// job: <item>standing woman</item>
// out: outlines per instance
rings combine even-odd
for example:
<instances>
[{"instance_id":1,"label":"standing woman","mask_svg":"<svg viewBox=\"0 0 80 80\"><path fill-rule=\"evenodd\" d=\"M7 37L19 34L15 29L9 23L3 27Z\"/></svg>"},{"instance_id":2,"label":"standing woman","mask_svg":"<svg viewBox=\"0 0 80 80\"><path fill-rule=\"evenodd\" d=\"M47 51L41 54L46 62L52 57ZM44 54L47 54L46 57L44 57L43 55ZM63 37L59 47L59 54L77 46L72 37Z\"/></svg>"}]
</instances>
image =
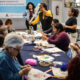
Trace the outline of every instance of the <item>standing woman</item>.
<instances>
[{"instance_id":1,"label":"standing woman","mask_svg":"<svg viewBox=\"0 0 80 80\"><path fill-rule=\"evenodd\" d=\"M47 5L45 3L41 3L40 7L40 11L37 17L34 21L28 23L34 25L38 23L40 21L42 25L42 28L43 32L48 33L52 32L51 24L52 20L53 19L52 14L50 10L47 10Z\"/></svg>"},{"instance_id":2,"label":"standing woman","mask_svg":"<svg viewBox=\"0 0 80 80\"><path fill-rule=\"evenodd\" d=\"M29 2L26 7L26 10L24 14L23 15L26 19L26 24L28 31L29 29L29 22L30 20L33 16L35 12L35 7L33 3L31 2ZM33 29L36 30L37 30L37 25L33 25Z\"/></svg>"},{"instance_id":3,"label":"standing woman","mask_svg":"<svg viewBox=\"0 0 80 80\"><path fill-rule=\"evenodd\" d=\"M72 43L76 42L77 36L76 30L77 26L77 21L76 17L78 17L79 13L78 9L70 8L68 12L69 19L67 20L64 27L66 32L69 34L70 39Z\"/></svg>"}]
</instances>

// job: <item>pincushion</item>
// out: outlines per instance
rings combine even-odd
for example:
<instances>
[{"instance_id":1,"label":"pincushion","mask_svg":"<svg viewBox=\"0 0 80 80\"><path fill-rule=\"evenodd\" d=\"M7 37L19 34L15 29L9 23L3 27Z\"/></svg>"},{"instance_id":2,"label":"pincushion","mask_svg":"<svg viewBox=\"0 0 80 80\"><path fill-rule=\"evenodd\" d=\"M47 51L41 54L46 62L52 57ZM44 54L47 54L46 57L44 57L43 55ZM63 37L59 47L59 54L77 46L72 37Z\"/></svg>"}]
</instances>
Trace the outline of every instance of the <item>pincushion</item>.
<instances>
[{"instance_id":1,"label":"pincushion","mask_svg":"<svg viewBox=\"0 0 80 80\"><path fill-rule=\"evenodd\" d=\"M33 59L27 59L25 62L25 63L33 66L37 65L37 60Z\"/></svg>"}]
</instances>

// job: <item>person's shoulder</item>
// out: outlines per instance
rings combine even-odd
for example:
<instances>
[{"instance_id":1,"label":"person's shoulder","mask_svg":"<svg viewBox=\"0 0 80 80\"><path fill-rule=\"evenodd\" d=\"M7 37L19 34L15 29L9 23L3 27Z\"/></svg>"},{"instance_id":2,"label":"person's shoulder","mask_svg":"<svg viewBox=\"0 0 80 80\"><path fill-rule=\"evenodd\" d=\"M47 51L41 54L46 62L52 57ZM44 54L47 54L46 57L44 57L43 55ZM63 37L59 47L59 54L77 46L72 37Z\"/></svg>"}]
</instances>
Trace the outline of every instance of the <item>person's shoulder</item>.
<instances>
[{"instance_id":1,"label":"person's shoulder","mask_svg":"<svg viewBox=\"0 0 80 80\"><path fill-rule=\"evenodd\" d=\"M6 60L6 54L5 56L3 49L0 53L0 63L5 60Z\"/></svg>"},{"instance_id":2,"label":"person's shoulder","mask_svg":"<svg viewBox=\"0 0 80 80\"><path fill-rule=\"evenodd\" d=\"M47 12L51 12L51 10L47 10Z\"/></svg>"},{"instance_id":3,"label":"person's shoulder","mask_svg":"<svg viewBox=\"0 0 80 80\"><path fill-rule=\"evenodd\" d=\"M46 12L51 14L51 10L47 10Z\"/></svg>"},{"instance_id":4,"label":"person's shoulder","mask_svg":"<svg viewBox=\"0 0 80 80\"><path fill-rule=\"evenodd\" d=\"M76 17L72 17L71 19L73 20L77 20Z\"/></svg>"},{"instance_id":5,"label":"person's shoulder","mask_svg":"<svg viewBox=\"0 0 80 80\"><path fill-rule=\"evenodd\" d=\"M46 12L46 16L47 15L51 17L53 16L51 10L47 10Z\"/></svg>"},{"instance_id":6,"label":"person's shoulder","mask_svg":"<svg viewBox=\"0 0 80 80\"><path fill-rule=\"evenodd\" d=\"M66 35L68 34L64 31L63 30L60 34L65 36Z\"/></svg>"},{"instance_id":7,"label":"person's shoulder","mask_svg":"<svg viewBox=\"0 0 80 80\"><path fill-rule=\"evenodd\" d=\"M24 12L28 13L30 11L28 9Z\"/></svg>"},{"instance_id":8,"label":"person's shoulder","mask_svg":"<svg viewBox=\"0 0 80 80\"><path fill-rule=\"evenodd\" d=\"M0 52L2 52L3 48L2 46L0 49Z\"/></svg>"},{"instance_id":9,"label":"person's shoulder","mask_svg":"<svg viewBox=\"0 0 80 80\"><path fill-rule=\"evenodd\" d=\"M72 17L72 19L76 19L76 17Z\"/></svg>"},{"instance_id":10,"label":"person's shoulder","mask_svg":"<svg viewBox=\"0 0 80 80\"><path fill-rule=\"evenodd\" d=\"M61 31L63 32L60 32L59 37L62 39L69 39L68 35L65 31Z\"/></svg>"}]
</instances>

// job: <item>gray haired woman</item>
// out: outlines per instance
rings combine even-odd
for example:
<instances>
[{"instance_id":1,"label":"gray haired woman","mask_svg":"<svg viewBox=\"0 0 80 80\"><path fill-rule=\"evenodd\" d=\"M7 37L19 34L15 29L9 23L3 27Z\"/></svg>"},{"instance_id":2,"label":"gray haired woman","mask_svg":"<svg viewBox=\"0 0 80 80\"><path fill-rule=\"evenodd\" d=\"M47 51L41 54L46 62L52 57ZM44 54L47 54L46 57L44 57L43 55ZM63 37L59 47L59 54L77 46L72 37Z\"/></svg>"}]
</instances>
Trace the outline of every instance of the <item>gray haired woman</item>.
<instances>
[{"instance_id":1,"label":"gray haired woman","mask_svg":"<svg viewBox=\"0 0 80 80\"><path fill-rule=\"evenodd\" d=\"M23 46L24 42L22 38L23 37L21 37L13 32L11 33L10 33L5 37L4 44L4 48L0 53L0 80L21 80L23 75L27 75L30 70L31 67L29 65L21 66L18 61L16 57L20 51L22 46Z\"/></svg>"}]
</instances>

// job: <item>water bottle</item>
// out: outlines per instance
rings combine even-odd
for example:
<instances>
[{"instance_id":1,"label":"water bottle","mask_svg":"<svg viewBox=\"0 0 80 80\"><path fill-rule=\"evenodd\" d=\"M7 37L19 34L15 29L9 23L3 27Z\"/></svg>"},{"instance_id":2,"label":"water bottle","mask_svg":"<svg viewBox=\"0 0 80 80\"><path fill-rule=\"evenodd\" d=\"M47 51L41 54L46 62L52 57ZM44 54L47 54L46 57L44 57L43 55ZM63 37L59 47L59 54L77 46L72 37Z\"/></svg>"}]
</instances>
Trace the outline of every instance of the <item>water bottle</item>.
<instances>
[{"instance_id":1,"label":"water bottle","mask_svg":"<svg viewBox=\"0 0 80 80\"><path fill-rule=\"evenodd\" d=\"M31 26L30 24L28 34L31 34Z\"/></svg>"},{"instance_id":2,"label":"water bottle","mask_svg":"<svg viewBox=\"0 0 80 80\"><path fill-rule=\"evenodd\" d=\"M32 26L31 31L32 36L34 34L34 30Z\"/></svg>"}]
</instances>

